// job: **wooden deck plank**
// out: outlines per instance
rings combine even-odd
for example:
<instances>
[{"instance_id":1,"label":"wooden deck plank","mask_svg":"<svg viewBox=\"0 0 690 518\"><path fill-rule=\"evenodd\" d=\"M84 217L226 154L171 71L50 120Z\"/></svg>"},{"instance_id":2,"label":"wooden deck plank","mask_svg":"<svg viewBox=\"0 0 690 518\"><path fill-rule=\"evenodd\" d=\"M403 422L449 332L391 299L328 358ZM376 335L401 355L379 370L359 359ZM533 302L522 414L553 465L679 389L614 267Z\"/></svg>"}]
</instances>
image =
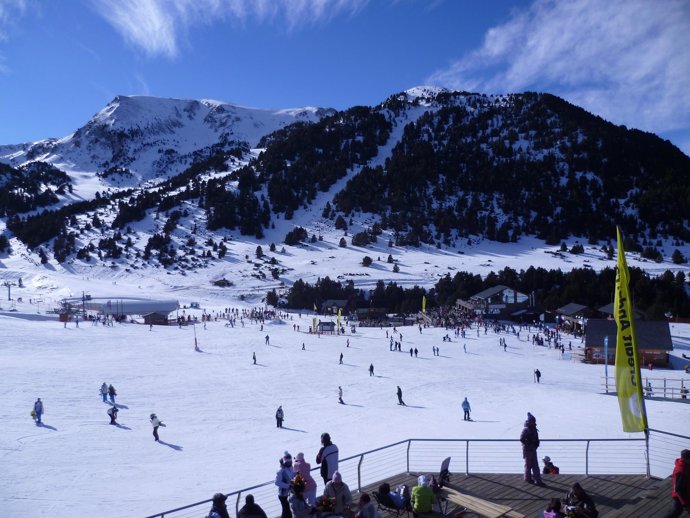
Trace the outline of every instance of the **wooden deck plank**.
<instances>
[{"instance_id":1,"label":"wooden deck plank","mask_svg":"<svg viewBox=\"0 0 690 518\"><path fill-rule=\"evenodd\" d=\"M645 518L664 515L670 506L670 478L662 480L645 477L641 475L596 475L590 476L566 474L544 477L545 487L540 487L524 482L521 475L511 474L475 474L468 476L453 474L449 485L463 493L501 505L507 506L519 513L529 516L538 516L552 497L563 498L575 482L579 482L596 503L600 518ZM393 488L401 484L407 484L411 489L416 485L418 473L401 474L385 479ZM362 488L368 492L375 491L381 482ZM449 506L448 515L452 516L455 508ZM353 494L354 501L358 499L358 494Z\"/></svg>"}]
</instances>

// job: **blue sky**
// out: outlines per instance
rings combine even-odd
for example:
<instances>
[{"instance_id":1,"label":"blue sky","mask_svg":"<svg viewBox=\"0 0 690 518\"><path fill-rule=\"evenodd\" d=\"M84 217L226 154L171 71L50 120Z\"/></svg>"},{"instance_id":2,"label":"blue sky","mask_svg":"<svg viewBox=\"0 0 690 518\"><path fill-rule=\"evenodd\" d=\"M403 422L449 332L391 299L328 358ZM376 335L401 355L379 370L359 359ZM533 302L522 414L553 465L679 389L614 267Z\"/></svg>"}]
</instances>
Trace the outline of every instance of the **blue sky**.
<instances>
[{"instance_id":1,"label":"blue sky","mask_svg":"<svg viewBox=\"0 0 690 518\"><path fill-rule=\"evenodd\" d=\"M207 98L260 108L315 106L343 108L358 104L373 105L408 87L429 84L485 93L536 91L552 92L612 122L657 133L690 154L690 4L687 0L495 0L484 2L449 0L0 0L0 143L7 144L64 136L81 126L117 94L185 98Z\"/></svg>"}]
</instances>

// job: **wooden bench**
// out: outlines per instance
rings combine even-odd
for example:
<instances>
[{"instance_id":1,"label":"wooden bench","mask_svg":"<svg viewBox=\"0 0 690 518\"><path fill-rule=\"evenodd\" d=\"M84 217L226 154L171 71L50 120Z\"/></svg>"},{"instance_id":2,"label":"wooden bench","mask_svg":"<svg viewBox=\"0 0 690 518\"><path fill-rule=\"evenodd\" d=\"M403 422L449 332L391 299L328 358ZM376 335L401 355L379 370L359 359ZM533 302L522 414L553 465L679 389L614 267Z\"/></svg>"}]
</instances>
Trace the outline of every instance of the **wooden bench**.
<instances>
[{"instance_id":1,"label":"wooden bench","mask_svg":"<svg viewBox=\"0 0 690 518\"><path fill-rule=\"evenodd\" d=\"M501 518L505 517L512 518L526 518L525 515L513 510L511 507L504 505L491 502L477 497L464 494L454 489L445 486L439 496L456 505L464 508L486 518Z\"/></svg>"}]
</instances>

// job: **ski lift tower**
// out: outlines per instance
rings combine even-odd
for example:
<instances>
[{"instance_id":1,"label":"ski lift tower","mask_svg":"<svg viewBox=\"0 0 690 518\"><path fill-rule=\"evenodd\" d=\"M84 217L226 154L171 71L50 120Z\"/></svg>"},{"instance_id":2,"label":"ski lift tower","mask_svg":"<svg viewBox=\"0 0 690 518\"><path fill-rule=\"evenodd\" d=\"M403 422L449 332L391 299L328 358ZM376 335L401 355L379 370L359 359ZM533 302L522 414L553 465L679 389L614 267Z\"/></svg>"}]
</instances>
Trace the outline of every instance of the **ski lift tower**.
<instances>
[{"instance_id":1,"label":"ski lift tower","mask_svg":"<svg viewBox=\"0 0 690 518\"><path fill-rule=\"evenodd\" d=\"M11 301L11 288L12 286L16 286L16 283L8 281L4 281L2 285L6 287L7 287L8 293L8 301Z\"/></svg>"}]
</instances>

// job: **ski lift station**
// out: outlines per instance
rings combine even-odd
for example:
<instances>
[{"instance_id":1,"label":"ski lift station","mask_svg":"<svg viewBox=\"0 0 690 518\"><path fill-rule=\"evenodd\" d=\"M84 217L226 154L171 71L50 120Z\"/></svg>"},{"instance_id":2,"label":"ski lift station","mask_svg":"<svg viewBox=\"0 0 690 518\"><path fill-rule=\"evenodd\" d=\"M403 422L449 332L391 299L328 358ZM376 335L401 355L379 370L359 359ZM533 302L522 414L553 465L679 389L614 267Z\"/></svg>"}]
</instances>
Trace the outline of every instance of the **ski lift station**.
<instances>
[{"instance_id":1,"label":"ski lift station","mask_svg":"<svg viewBox=\"0 0 690 518\"><path fill-rule=\"evenodd\" d=\"M170 299L152 299L129 297L93 297L88 294L81 297L64 298L62 302L63 308L62 313L73 314L92 312L113 317L117 319L128 316L137 315L143 316L146 323L162 324L167 322L169 314L179 308L179 301Z\"/></svg>"}]
</instances>

